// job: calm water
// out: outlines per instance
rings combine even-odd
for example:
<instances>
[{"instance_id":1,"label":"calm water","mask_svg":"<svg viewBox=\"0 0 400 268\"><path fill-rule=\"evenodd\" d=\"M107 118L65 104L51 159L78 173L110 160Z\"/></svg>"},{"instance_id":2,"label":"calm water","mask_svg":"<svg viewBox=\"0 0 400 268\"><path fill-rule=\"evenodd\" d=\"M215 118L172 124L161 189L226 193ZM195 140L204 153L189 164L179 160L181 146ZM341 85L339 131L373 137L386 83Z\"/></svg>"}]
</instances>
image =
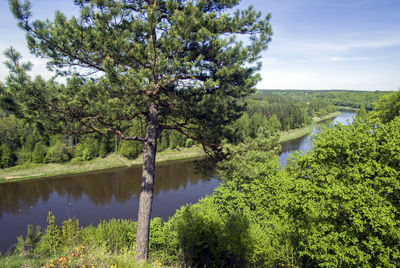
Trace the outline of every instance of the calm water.
<instances>
[{"instance_id":1,"label":"calm water","mask_svg":"<svg viewBox=\"0 0 400 268\"><path fill-rule=\"evenodd\" d=\"M140 185L141 167L133 167L131 168L122 168L85 174L62 176L52 178L0 184L0 252L4 252L15 244L17 235L26 235L26 226L29 224L45 226L48 211L52 211L55 215L58 222L73 217L77 217L82 225L95 224L104 219L118 218L133 219L137 218L138 200ZM193 172L194 166L192 161L181 161L157 165L156 174L155 194L153 204L152 216L167 219L174 214L175 210L188 203L194 203L207 194L211 194L213 190L220 183L214 178L206 178ZM304 151L311 150L311 136L319 131L321 126L326 126L327 122L314 126L313 134L299 139L282 144L281 166L285 166L288 156L295 150ZM332 121L344 124L354 116L355 112L344 112Z\"/></svg>"},{"instance_id":2,"label":"calm water","mask_svg":"<svg viewBox=\"0 0 400 268\"><path fill-rule=\"evenodd\" d=\"M340 123L346 125L344 124L349 124L353 121L353 117L356 117L356 112L350 111L342 111L342 113L338 116L333 119L328 120L314 125L313 132L310 134L300 138L286 142L281 144L282 150L280 157L280 167L284 167L286 164L290 154L295 151L299 151L305 152L311 150L313 136L321 131L322 129L330 124Z\"/></svg>"},{"instance_id":3,"label":"calm water","mask_svg":"<svg viewBox=\"0 0 400 268\"><path fill-rule=\"evenodd\" d=\"M26 235L26 226L29 224L45 226L48 211L52 211L55 215L58 222L75 216L84 225L95 224L104 219L118 218L133 219L137 218L138 200L140 185L141 167L115 169L93 173L68 176L62 176L54 178L0 184L0 251L4 252L14 244L18 235ZM192 161L182 161L157 165L156 174L155 194L152 213L153 217L159 217L166 219L174 214L175 210L188 203L195 203L202 197L213 192L213 189L220 183L214 178L206 178L193 172L194 166Z\"/></svg>"}]
</instances>

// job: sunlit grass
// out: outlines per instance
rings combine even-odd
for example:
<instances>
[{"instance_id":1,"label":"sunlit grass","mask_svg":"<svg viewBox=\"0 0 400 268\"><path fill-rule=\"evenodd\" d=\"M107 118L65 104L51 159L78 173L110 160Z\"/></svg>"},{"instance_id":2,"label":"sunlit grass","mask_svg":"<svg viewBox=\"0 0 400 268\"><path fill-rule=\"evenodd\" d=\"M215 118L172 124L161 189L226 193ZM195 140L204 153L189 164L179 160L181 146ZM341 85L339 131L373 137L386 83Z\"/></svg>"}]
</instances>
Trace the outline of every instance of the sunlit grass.
<instances>
[{"instance_id":1,"label":"sunlit grass","mask_svg":"<svg viewBox=\"0 0 400 268\"><path fill-rule=\"evenodd\" d=\"M122 156L113 153L104 158L100 157L90 161L41 164L36 164L30 163L0 170L0 183L11 181L23 180L61 175L75 174L107 169L130 166L142 164L144 156L140 155L135 159L128 159ZM156 163L170 161L199 158L203 156L203 154L200 147L194 146L190 148L184 148L172 150L171 149L157 153Z\"/></svg>"},{"instance_id":2,"label":"sunlit grass","mask_svg":"<svg viewBox=\"0 0 400 268\"><path fill-rule=\"evenodd\" d=\"M281 143L296 139L305 136L309 134L313 131L313 124L330 119L334 118L342 113L340 112L334 112L336 113L331 113L325 116L321 117L314 117L313 120L312 124L309 125L305 127L292 130L288 131L284 131L280 132L280 136L279 143Z\"/></svg>"}]
</instances>

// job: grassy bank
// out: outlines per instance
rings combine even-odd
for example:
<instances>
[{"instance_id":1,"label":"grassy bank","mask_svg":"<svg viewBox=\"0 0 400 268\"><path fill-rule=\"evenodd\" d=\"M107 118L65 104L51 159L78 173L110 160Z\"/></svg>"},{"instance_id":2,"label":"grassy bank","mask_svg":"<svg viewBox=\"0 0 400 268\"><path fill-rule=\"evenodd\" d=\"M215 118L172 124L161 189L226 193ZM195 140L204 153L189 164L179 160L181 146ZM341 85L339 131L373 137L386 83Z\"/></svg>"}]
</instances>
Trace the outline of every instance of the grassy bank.
<instances>
[{"instance_id":1,"label":"grassy bank","mask_svg":"<svg viewBox=\"0 0 400 268\"><path fill-rule=\"evenodd\" d=\"M132 160L116 154L111 154L104 158L97 158L90 161L58 163L42 164L34 164L32 163L13 167L0 170L0 183L37 178L49 177L53 176L83 173L90 172L97 170L101 170L121 167L138 165L142 164L143 155L139 155L137 158ZM157 157L156 162L159 163L169 161L198 158L204 156L200 148L200 147L192 146L194 147L174 150L168 150L157 153Z\"/></svg>"},{"instance_id":2,"label":"grassy bank","mask_svg":"<svg viewBox=\"0 0 400 268\"><path fill-rule=\"evenodd\" d=\"M352 107L345 106L337 106L336 105L337 109L344 111L357 111L361 109Z\"/></svg>"},{"instance_id":3,"label":"grassy bank","mask_svg":"<svg viewBox=\"0 0 400 268\"><path fill-rule=\"evenodd\" d=\"M314 117L313 119L313 123L305 127L292 130L288 131L284 131L280 132L280 137L279 141L280 143L285 142L299 138L304 136L307 135L313 131L313 124L324 121L330 119L331 119L341 114L341 112L334 112L336 113L331 113L325 116L321 117Z\"/></svg>"},{"instance_id":4,"label":"grassy bank","mask_svg":"<svg viewBox=\"0 0 400 268\"><path fill-rule=\"evenodd\" d=\"M30 163L0 170L0 183L38 178L50 177L60 175L76 174L121 167L127 166L142 165L142 155L140 155L135 159L128 159L120 155L115 154L111 154L104 158L99 158L89 161L75 162L39 164ZM157 157L156 162L159 163L169 161L200 158L203 154L201 148L197 146L173 150L168 150L157 153ZM313 128L312 124L305 127L280 133L280 143L296 139L304 136L312 132ZM341 113L339 111L322 117L313 117L313 124L336 117Z\"/></svg>"}]
</instances>

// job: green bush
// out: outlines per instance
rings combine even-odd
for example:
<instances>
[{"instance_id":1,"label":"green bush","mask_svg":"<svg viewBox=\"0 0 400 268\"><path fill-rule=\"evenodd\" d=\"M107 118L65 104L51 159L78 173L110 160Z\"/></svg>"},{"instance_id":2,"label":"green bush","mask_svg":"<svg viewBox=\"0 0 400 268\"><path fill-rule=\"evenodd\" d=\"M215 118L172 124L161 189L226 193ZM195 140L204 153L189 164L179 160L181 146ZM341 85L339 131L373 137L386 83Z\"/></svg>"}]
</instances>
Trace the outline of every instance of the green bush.
<instances>
[{"instance_id":1,"label":"green bush","mask_svg":"<svg viewBox=\"0 0 400 268\"><path fill-rule=\"evenodd\" d=\"M127 141L123 140L121 143L121 147L120 148L119 153L124 156L131 159L136 158L141 152L141 145L134 141Z\"/></svg>"},{"instance_id":2,"label":"green bush","mask_svg":"<svg viewBox=\"0 0 400 268\"><path fill-rule=\"evenodd\" d=\"M66 145L60 141L57 141L53 146L48 149L46 156L46 161L50 163L58 163L67 161L71 158L72 152L71 154L71 149Z\"/></svg>"},{"instance_id":3,"label":"green bush","mask_svg":"<svg viewBox=\"0 0 400 268\"><path fill-rule=\"evenodd\" d=\"M166 225L169 236L168 241L168 254L177 258L176 262L185 267L243 267L248 266L253 246L250 231L250 222L248 216L239 212L227 215L219 213L217 206L211 198L205 198L198 203L190 206L186 206L180 209L169 221Z\"/></svg>"},{"instance_id":4,"label":"green bush","mask_svg":"<svg viewBox=\"0 0 400 268\"><path fill-rule=\"evenodd\" d=\"M62 246L62 233L59 227L57 226L55 217L53 213L49 212L48 215L47 220L47 224L48 224L41 239L38 243L35 249L35 253L44 256L48 256L56 254L61 248Z\"/></svg>"},{"instance_id":5,"label":"green bush","mask_svg":"<svg viewBox=\"0 0 400 268\"><path fill-rule=\"evenodd\" d=\"M12 166L15 162L15 156L14 154L6 144L2 144L0 147L0 168L4 168Z\"/></svg>"},{"instance_id":6,"label":"green bush","mask_svg":"<svg viewBox=\"0 0 400 268\"><path fill-rule=\"evenodd\" d=\"M25 252L32 253L35 248L37 244L40 240L41 239L43 234L40 231L40 226L35 226L37 227L33 228L33 225L28 225L27 228L27 234L25 240L24 240L22 236L18 236L17 238L17 242L15 251L19 254L23 254Z\"/></svg>"},{"instance_id":7,"label":"green bush","mask_svg":"<svg viewBox=\"0 0 400 268\"><path fill-rule=\"evenodd\" d=\"M400 173L400 117L387 124L375 123L363 123L359 121L347 126L338 125L324 130L315 141L313 150L303 156L297 155L289 162L288 169L294 181L294 187L287 192L287 212L294 217L296 229L293 231L299 235L298 251L302 258L304 264L327 267L398 267L400 263L400 215L399 211Z\"/></svg>"},{"instance_id":8,"label":"green bush","mask_svg":"<svg viewBox=\"0 0 400 268\"><path fill-rule=\"evenodd\" d=\"M46 160L46 156L47 148L44 143L40 141L36 143L34 149L32 153L32 162L37 163L44 163Z\"/></svg>"},{"instance_id":9,"label":"green bush","mask_svg":"<svg viewBox=\"0 0 400 268\"><path fill-rule=\"evenodd\" d=\"M62 223L61 234L61 238L62 244L68 248L72 248L74 244L75 245L80 243L80 238L81 240L80 233L80 229L79 220L78 220L74 217L73 219L69 219L65 221Z\"/></svg>"},{"instance_id":10,"label":"green bush","mask_svg":"<svg viewBox=\"0 0 400 268\"><path fill-rule=\"evenodd\" d=\"M96 158L99 154L99 144L98 140L93 137L89 137L85 139L84 144L84 148L82 152L82 156L84 160L90 160Z\"/></svg>"},{"instance_id":11,"label":"green bush","mask_svg":"<svg viewBox=\"0 0 400 268\"><path fill-rule=\"evenodd\" d=\"M108 250L114 252L118 252L124 249L128 249L135 245L136 237L136 222L131 220L117 219L112 219L108 221L103 221L99 223L96 227L90 226L82 230L83 234L82 233L83 239L87 245L95 246L104 247Z\"/></svg>"}]
</instances>

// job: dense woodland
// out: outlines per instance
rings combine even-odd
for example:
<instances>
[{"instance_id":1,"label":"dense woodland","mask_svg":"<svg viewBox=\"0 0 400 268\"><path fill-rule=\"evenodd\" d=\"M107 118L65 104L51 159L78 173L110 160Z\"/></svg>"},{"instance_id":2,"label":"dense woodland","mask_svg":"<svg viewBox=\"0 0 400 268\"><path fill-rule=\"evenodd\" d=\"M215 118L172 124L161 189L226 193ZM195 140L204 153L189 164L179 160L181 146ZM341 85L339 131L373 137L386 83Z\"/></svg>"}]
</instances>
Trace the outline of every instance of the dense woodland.
<instances>
[{"instance_id":1,"label":"dense woodland","mask_svg":"<svg viewBox=\"0 0 400 268\"><path fill-rule=\"evenodd\" d=\"M0 99L0 160L0 167L4 168L16 165L50 163L57 163L69 161L76 162L91 160L97 157L103 157L111 153L117 153L129 158L136 158L143 150L143 145L139 142L122 140L114 135L84 134L85 135L52 132L46 127L47 121L34 121L22 116L21 111L16 110L10 91L6 86L1 85L2 95ZM285 131L302 127L311 124L313 116L324 116L337 110L331 99L315 98L306 99L295 96L294 93L289 94L285 91L281 92L260 91L250 97L246 98L246 109L243 115L231 125L231 134L236 136L232 139L238 142L242 142L248 137L255 138L260 127L271 130ZM175 131L164 131L158 139L158 151L194 146L195 142L182 134ZM145 122L135 119L129 130L129 135L144 135ZM348 98L355 93L349 92L347 96L342 94L342 98ZM362 103L366 103L369 108L372 104L363 100ZM326 94L323 92L314 92L314 94ZM359 96L364 96L366 92L361 92Z\"/></svg>"},{"instance_id":2,"label":"dense woodland","mask_svg":"<svg viewBox=\"0 0 400 268\"><path fill-rule=\"evenodd\" d=\"M125 141L112 135L105 135L93 134L89 135L69 134L59 134L50 132L39 122L33 122L25 118L16 110L12 99L6 86L1 85L0 122L0 167L3 168L30 163L56 163L68 161L79 162L93 159L97 157L103 157L111 153L117 153L129 158L136 158L143 150L142 144L138 142ZM347 100L344 106L348 107L372 109L374 102L386 92L322 91L314 91L286 90L282 91L262 90L246 99L247 106L244 114L231 125L232 134L236 134L235 140L240 143L247 137L255 138L260 126L272 130L285 131L302 127L311 124L313 116L323 116L333 112L343 107L339 100ZM158 140L158 151L194 146L195 142L180 133L172 131L162 133ZM144 133L144 123L136 119L128 132L132 135L139 135Z\"/></svg>"},{"instance_id":3,"label":"dense woodland","mask_svg":"<svg viewBox=\"0 0 400 268\"><path fill-rule=\"evenodd\" d=\"M390 92L380 91L339 90L262 90L258 92L259 98L264 98L261 96L266 95L273 93L274 94L278 94L283 97L291 97L296 99L300 101L304 101L308 102L320 100L338 107L353 108L359 108L363 107L368 110L373 110L373 104L381 97Z\"/></svg>"}]
</instances>

